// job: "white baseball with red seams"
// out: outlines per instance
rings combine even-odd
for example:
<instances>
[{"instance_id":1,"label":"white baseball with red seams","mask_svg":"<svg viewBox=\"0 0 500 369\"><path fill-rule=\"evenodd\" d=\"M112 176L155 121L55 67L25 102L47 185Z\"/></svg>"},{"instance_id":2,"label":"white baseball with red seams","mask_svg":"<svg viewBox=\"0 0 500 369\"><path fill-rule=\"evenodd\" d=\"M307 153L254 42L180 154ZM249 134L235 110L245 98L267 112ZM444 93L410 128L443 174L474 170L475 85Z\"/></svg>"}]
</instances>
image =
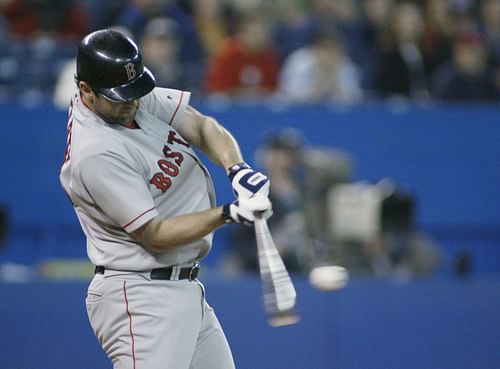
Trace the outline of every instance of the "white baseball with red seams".
<instances>
[{"instance_id":1,"label":"white baseball with red seams","mask_svg":"<svg viewBox=\"0 0 500 369\"><path fill-rule=\"evenodd\" d=\"M144 271L162 267L190 265L206 256L211 247L213 233L194 242L162 252L153 252L140 245L130 234L158 215L163 219L205 210L215 207L215 194L210 176L192 148L176 130L189 101L189 92L156 87L152 92L141 98L135 119L138 129L107 123L85 106L78 93L73 98L69 112L68 131L68 147L60 176L61 184L71 200L87 240L87 252L91 263L106 267L105 275L97 274L89 287L87 299L87 311L96 336L117 369L163 368L182 369L232 369L234 365L228 344L215 315L204 299L204 291L201 282L153 280Z\"/></svg>"}]
</instances>

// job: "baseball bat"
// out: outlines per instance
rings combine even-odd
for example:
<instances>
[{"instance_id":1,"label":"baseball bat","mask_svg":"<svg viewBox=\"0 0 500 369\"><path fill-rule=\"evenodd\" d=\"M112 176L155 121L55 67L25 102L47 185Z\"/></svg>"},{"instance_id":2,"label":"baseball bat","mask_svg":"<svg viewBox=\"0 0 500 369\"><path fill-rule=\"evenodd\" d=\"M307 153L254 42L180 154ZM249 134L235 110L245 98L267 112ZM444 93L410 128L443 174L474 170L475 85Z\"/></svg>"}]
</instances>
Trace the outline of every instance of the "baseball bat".
<instances>
[{"instance_id":1,"label":"baseball bat","mask_svg":"<svg viewBox=\"0 0 500 369\"><path fill-rule=\"evenodd\" d=\"M261 279L264 304L265 311L267 316L269 325L275 327L295 324L300 318L295 310L296 296L296 292L288 272L280 255L275 245L266 220L257 214L254 224L258 256L258 261Z\"/></svg>"}]
</instances>

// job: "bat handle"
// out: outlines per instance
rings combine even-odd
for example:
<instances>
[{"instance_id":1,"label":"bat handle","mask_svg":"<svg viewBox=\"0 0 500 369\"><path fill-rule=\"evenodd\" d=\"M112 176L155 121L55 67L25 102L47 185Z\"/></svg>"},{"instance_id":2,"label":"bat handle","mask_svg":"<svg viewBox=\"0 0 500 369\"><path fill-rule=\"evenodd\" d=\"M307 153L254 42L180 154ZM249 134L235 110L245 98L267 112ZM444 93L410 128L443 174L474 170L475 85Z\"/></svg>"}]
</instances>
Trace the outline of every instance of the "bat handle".
<instances>
[{"instance_id":1,"label":"bat handle","mask_svg":"<svg viewBox=\"0 0 500 369\"><path fill-rule=\"evenodd\" d=\"M264 215L265 211L255 211L254 214L255 218L255 222L262 222L262 221L266 222L266 218L265 220Z\"/></svg>"},{"instance_id":2,"label":"bat handle","mask_svg":"<svg viewBox=\"0 0 500 369\"><path fill-rule=\"evenodd\" d=\"M256 233L264 234L269 231L268 224L267 226L267 221L263 216L263 212L255 212L254 228Z\"/></svg>"}]
</instances>

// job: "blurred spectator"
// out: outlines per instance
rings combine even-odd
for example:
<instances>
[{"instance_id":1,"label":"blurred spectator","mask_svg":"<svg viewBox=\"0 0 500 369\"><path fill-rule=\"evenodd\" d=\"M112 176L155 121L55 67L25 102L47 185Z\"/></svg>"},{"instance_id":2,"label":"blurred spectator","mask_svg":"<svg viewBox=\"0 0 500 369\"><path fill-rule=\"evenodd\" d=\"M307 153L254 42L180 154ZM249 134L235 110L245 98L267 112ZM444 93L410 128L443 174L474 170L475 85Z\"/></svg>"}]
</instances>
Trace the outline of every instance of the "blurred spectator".
<instances>
[{"instance_id":1,"label":"blurred spectator","mask_svg":"<svg viewBox=\"0 0 500 369\"><path fill-rule=\"evenodd\" d=\"M241 98L261 98L272 93L276 90L279 70L277 51L275 47L271 44L269 24L265 16L258 13L245 13L239 23L237 32L234 36L227 40L220 52L215 55L208 66L206 87L208 93Z\"/></svg>"},{"instance_id":2,"label":"blurred spectator","mask_svg":"<svg viewBox=\"0 0 500 369\"><path fill-rule=\"evenodd\" d=\"M143 59L144 64L153 72L158 86L185 90L187 89L192 90L192 86L188 86L186 77L179 58L179 41L176 22L166 17L154 18L148 22L140 40L140 47L142 51Z\"/></svg>"},{"instance_id":3,"label":"blurred spectator","mask_svg":"<svg viewBox=\"0 0 500 369\"><path fill-rule=\"evenodd\" d=\"M365 32L369 32L369 39L372 40L372 44L376 44L377 35L382 32L383 29L388 22L391 11L394 4L394 0L362 0L361 5L361 13L365 20Z\"/></svg>"},{"instance_id":4,"label":"blurred spectator","mask_svg":"<svg viewBox=\"0 0 500 369\"><path fill-rule=\"evenodd\" d=\"M123 9L124 4L124 0L108 0L104 1L100 0L85 0L88 9L90 30L95 30L109 27L109 25L114 24L115 19L119 16Z\"/></svg>"},{"instance_id":5,"label":"blurred spectator","mask_svg":"<svg viewBox=\"0 0 500 369\"><path fill-rule=\"evenodd\" d=\"M374 76L376 68L376 60L378 59L379 49L383 32L389 19L394 0L362 0L361 5L361 16L363 21L360 26L362 33L362 42L360 47L363 51L364 56L363 60L358 63L362 71L362 85L365 91L369 94L373 94L374 86Z\"/></svg>"},{"instance_id":6,"label":"blurred spectator","mask_svg":"<svg viewBox=\"0 0 500 369\"><path fill-rule=\"evenodd\" d=\"M491 51L491 55L496 65L500 65L500 0L483 0L480 5L480 19L482 26L482 33L484 34L487 45Z\"/></svg>"},{"instance_id":7,"label":"blurred spectator","mask_svg":"<svg viewBox=\"0 0 500 369\"><path fill-rule=\"evenodd\" d=\"M317 32L310 46L300 48L287 57L282 67L280 77L280 91L286 100L301 103L323 103L327 102L348 103L355 103L361 101L363 93L361 87L361 76L359 70L346 53L340 36L332 32L326 31Z\"/></svg>"},{"instance_id":8,"label":"blurred spectator","mask_svg":"<svg viewBox=\"0 0 500 369\"><path fill-rule=\"evenodd\" d=\"M453 101L497 101L500 96L498 87L495 83L494 75L491 67L489 63L489 55L487 47L483 37L478 31L465 31L456 37L453 45L452 58L438 69L434 75L432 89L435 96L439 99Z\"/></svg>"},{"instance_id":9,"label":"blurred spectator","mask_svg":"<svg viewBox=\"0 0 500 369\"><path fill-rule=\"evenodd\" d=\"M55 0L50 2L39 0L10 0L1 3L3 14L8 27L5 44L0 53L0 93L7 98L17 98L23 104L29 106L37 105L45 100L48 94L52 94L60 69L66 59L73 56L75 46L79 40L88 30L88 24L87 9L81 1L73 1Z\"/></svg>"},{"instance_id":10,"label":"blurred spectator","mask_svg":"<svg viewBox=\"0 0 500 369\"><path fill-rule=\"evenodd\" d=\"M425 70L421 47L421 43L424 27L422 10L416 3L405 1L394 4L388 23L385 28L374 78L376 92L382 97L400 97L420 100L429 98L428 85L428 77Z\"/></svg>"},{"instance_id":11,"label":"blurred spectator","mask_svg":"<svg viewBox=\"0 0 500 369\"><path fill-rule=\"evenodd\" d=\"M296 50L310 44L314 31L317 27L309 9L307 2L299 0L281 0L276 2L274 10L276 17L273 26L273 39L278 51L280 64L284 61L286 57Z\"/></svg>"},{"instance_id":12,"label":"blurred spectator","mask_svg":"<svg viewBox=\"0 0 500 369\"><path fill-rule=\"evenodd\" d=\"M269 196L273 204L273 215L269 220L269 224L275 243L281 254L288 269L292 271L299 271L304 270L309 262L309 256L305 249L309 243L306 238L303 202L300 185L302 181L301 174L297 169L302 144L300 135L295 131L290 130L281 132L267 139L259 155L265 172L269 177L272 183ZM225 269L234 272L258 272L258 264L256 256L253 228L242 226L231 231L231 240L234 245L229 252L229 259L225 260Z\"/></svg>"},{"instance_id":13,"label":"blurred spectator","mask_svg":"<svg viewBox=\"0 0 500 369\"><path fill-rule=\"evenodd\" d=\"M7 24L4 18L0 12L0 101L8 99L14 88L14 85L16 81L16 77L19 70L19 63L13 54L10 47L12 44L8 37L8 31Z\"/></svg>"},{"instance_id":14,"label":"blurred spectator","mask_svg":"<svg viewBox=\"0 0 500 369\"><path fill-rule=\"evenodd\" d=\"M229 34L230 26L226 14L229 11L227 5L221 0L213 0L209 1L203 0L193 0L193 13L195 26L206 55L210 58L219 51L222 47Z\"/></svg>"},{"instance_id":15,"label":"blurred spectator","mask_svg":"<svg viewBox=\"0 0 500 369\"><path fill-rule=\"evenodd\" d=\"M482 32L484 35L487 46L490 52L491 61L494 69L494 79L498 90L500 90L500 0L483 0L480 5L480 19L482 28Z\"/></svg>"},{"instance_id":16,"label":"blurred spectator","mask_svg":"<svg viewBox=\"0 0 500 369\"><path fill-rule=\"evenodd\" d=\"M483 0L476 1L478 0L448 0L455 13L467 16L472 14L476 9L475 10L476 6Z\"/></svg>"},{"instance_id":17,"label":"blurred spectator","mask_svg":"<svg viewBox=\"0 0 500 369\"><path fill-rule=\"evenodd\" d=\"M435 68L450 58L453 38L456 25L456 20L449 0L427 0L425 4L425 13L426 17L424 34L422 41L422 52L427 73L430 75L434 72Z\"/></svg>"},{"instance_id":18,"label":"blurred spectator","mask_svg":"<svg viewBox=\"0 0 500 369\"><path fill-rule=\"evenodd\" d=\"M7 21L10 33L10 36L18 38L32 38L42 36L48 36L78 40L88 32L89 28L89 22L87 9L81 1L55 0L50 1L38 0L11 0L1 2L2 11Z\"/></svg>"},{"instance_id":19,"label":"blurred spectator","mask_svg":"<svg viewBox=\"0 0 500 369\"><path fill-rule=\"evenodd\" d=\"M130 31L134 36L134 38L139 38L149 20L154 17L158 17L164 15L160 0L128 0L112 23L122 26L130 30Z\"/></svg>"},{"instance_id":20,"label":"blurred spectator","mask_svg":"<svg viewBox=\"0 0 500 369\"><path fill-rule=\"evenodd\" d=\"M364 33L362 27L363 22L362 15L357 0L338 0L334 1L328 0L311 0L313 17L319 28L334 30L338 30L345 41L345 48L347 53L353 62L361 65L366 55L364 54L365 48L363 44L364 38Z\"/></svg>"},{"instance_id":21,"label":"blurred spectator","mask_svg":"<svg viewBox=\"0 0 500 369\"><path fill-rule=\"evenodd\" d=\"M257 160L271 180L270 197L273 204L273 216L269 220L269 226L276 244L288 269L297 272L308 272L315 264L328 263L329 247L327 241L325 196L330 187L348 180L351 168L349 159L345 154L337 150L313 148L305 146L300 132L291 128L284 128L267 138L257 153ZM224 269L228 272L256 272L258 268L256 256L254 230L250 227L242 226L234 229L229 236L233 246L224 261Z\"/></svg>"},{"instance_id":22,"label":"blurred spectator","mask_svg":"<svg viewBox=\"0 0 500 369\"><path fill-rule=\"evenodd\" d=\"M176 22L180 48L179 53L180 59L183 63L182 67L185 75L190 77L190 81L197 81L196 85L199 85L205 69L206 60L206 56L200 40L199 32L196 27L196 22L194 8L193 4L194 0L170 0L168 1L161 1L164 5L163 15L170 18Z\"/></svg>"},{"instance_id":23,"label":"blurred spectator","mask_svg":"<svg viewBox=\"0 0 500 369\"><path fill-rule=\"evenodd\" d=\"M127 4L115 20L115 24L123 26L129 29L137 40L141 39L146 29L148 22L154 18L166 17L173 20L176 24L176 37L178 40L178 55L181 63L180 68L183 75L189 79L188 85L197 86L196 90L199 90L200 81L205 67L205 54L201 44L199 35L196 25L196 18L194 0L177 1L171 0L167 1L155 0L128 0Z\"/></svg>"}]
</instances>

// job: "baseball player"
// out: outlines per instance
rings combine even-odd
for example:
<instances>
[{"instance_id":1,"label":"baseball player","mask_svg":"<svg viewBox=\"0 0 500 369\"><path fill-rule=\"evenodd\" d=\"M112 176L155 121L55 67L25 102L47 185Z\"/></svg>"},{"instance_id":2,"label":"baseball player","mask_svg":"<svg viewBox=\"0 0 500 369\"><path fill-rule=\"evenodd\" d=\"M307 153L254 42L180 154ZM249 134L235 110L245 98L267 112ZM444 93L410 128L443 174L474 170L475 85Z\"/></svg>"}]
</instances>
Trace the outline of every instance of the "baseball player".
<instances>
[{"instance_id":1,"label":"baseball player","mask_svg":"<svg viewBox=\"0 0 500 369\"><path fill-rule=\"evenodd\" d=\"M77 71L75 77L78 87L69 109L67 148L60 176L61 184L71 201L87 240L87 255L95 267L95 275L88 289L86 304L89 320L97 338L116 369L225 369L234 368L231 352L224 334L212 308L206 303L203 285L198 279L199 263L210 251L213 232L226 223L252 224L258 212L268 219L271 213L271 204L268 198L269 179L245 164L236 141L216 120L200 113L189 105L189 92L155 87L154 77L142 63L140 51L132 40L115 31L99 30L88 35L82 40L77 53ZM234 202L216 207L213 185L209 174L195 152L194 147L226 170L237 198Z\"/></svg>"}]
</instances>

